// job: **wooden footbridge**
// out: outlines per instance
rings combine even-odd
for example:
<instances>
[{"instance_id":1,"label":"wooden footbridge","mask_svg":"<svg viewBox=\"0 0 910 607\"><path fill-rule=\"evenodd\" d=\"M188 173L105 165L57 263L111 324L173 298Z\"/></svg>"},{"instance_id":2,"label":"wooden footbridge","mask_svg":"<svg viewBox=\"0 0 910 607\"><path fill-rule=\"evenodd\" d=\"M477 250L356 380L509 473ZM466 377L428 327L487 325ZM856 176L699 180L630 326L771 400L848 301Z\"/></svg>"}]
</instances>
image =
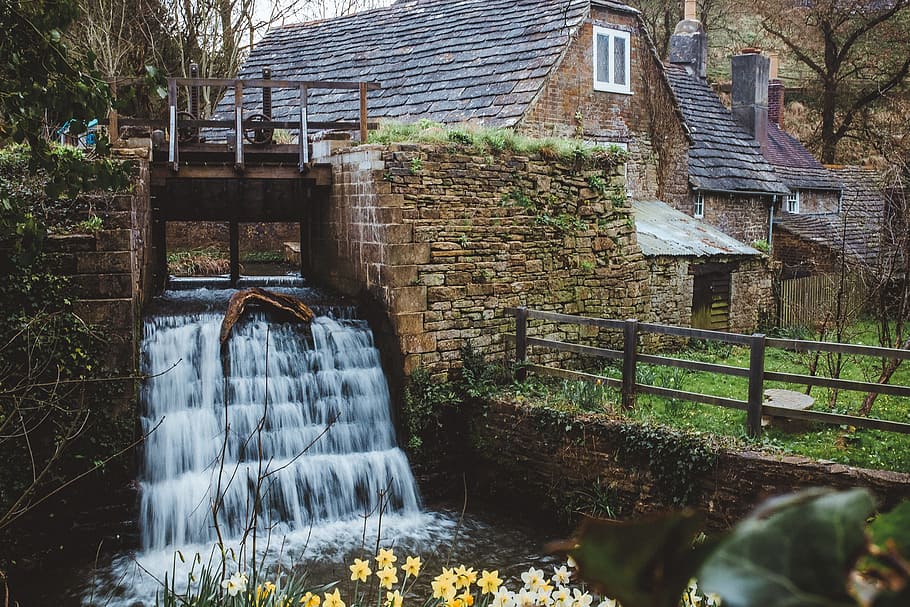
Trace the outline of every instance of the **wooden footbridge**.
<instances>
[{"instance_id":1,"label":"wooden footbridge","mask_svg":"<svg viewBox=\"0 0 910 607\"><path fill-rule=\"evenodd\" d=\"M332 184L331 165L312 162L310 134L317 132L348 132L366 142L370 125L367 119L367 91L380 88L377 83L291 80L272 79L268 69L260 79L220 79L195 77L192 65L189 78L168 78L168 117L162 120L147 120L120 118L112 112L110 130L112 138L122 126L146 130L151 138L152 251L156 258L156 284L162 288L166 279L166 225L168 221L202 221L225 222L229 225L230 281L234 286L239 278L239 223L295 222L300 224L301 271L306 272L312 261L310 232L314 207L327 203ZM359 120L320 122L308 120L308 97L310 92L319 89L335 89L359 95ZM232 110L210 118L200 118L200 92L204 86L233 96ZM272 89L292 89L299 101L291 120L274 120L272 116ZM250 89L261 89L261 108L249 111ZM289 140L296 132L296 143L277 143L275 135L278 130L287 131ZM179 109L178 100L185 97L186 109Z\"/></svg>"}]
</instances>

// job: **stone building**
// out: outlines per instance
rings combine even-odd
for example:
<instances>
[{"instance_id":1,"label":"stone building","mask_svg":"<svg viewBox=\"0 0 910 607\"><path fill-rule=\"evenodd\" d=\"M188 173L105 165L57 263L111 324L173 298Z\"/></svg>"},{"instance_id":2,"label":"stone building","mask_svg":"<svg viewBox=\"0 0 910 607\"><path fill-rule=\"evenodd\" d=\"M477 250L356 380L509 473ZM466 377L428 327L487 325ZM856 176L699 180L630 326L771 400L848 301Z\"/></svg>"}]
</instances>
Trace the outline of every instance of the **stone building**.
<instances>
[{"instance_id":1,"label":"stone building","mask_svg":"<svg viewBox=\"0 0 910 607\"><path fill-rule=\"evenodd\" d=\"M729 147L732 160L715 170L711 164L711 147L720 137L702 131L701 124L715 125L725 110L711 93L716 106L694 107L682 96L684 76L696 88L711 91L699 74L689 75L679 62L666 67L655 51L637 9L609 0L462 0L416 0L340 18L275 28L258 44L240 72L240 77L258 77L267 67L275 79L378 81L383 88L368 93L369 118L405 122L425 120L451 125L510 128L533 137L575 138L591 144L615 145L629 151L625 171L626 192L631 201L663 201L691 215L693 201L706 196L713 202L702 206L706 220L744 243L768 239L773 199L788 192L761 155L759 147L727 117L718 127L726 139L730 128L739 133ZM308 96L308 120L356 120L359 110L355 96L313 92ZM740 289L728 290L731 318L758 319L760 298L735 300ZM297 94L274 92L273 117L293 120L300 108ZM656 297L682 300L681 305L691 311L693 291L678 292L674 284L657 280L649 288L666 291ZM720 283L729 284L738 265L727 258L713 267ZM691 313L675 313L655 320L689 324ZM677 224L672 222L664 231L668 238L682 242L690 233L668 234ZM739 242L745 260L766 259ZM686 264L689 283L696 281L695 263ZM729 326L745 330L755 326L744 321ZM678 270L680 266L665 256L658 256ZM755 284L770 285L764 277ZM259 100L248 98L251 107Z\"/></svg>"}]
</instances>

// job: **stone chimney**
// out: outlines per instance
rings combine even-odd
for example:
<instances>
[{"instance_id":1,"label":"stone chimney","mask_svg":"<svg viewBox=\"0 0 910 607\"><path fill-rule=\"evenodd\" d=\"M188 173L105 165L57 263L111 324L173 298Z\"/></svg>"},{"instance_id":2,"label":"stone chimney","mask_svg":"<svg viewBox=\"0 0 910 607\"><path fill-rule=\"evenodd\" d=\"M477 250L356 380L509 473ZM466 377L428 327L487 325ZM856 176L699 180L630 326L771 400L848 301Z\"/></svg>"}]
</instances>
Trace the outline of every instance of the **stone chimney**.
<instances>
[{"instance_id":1,"label":"stone chimney","mask_svg":"<svg viewBox=\"0 0 910 607\"><path fill-rule=\"evenodd\" d=\"M678 23L670 40L669 59L670 64L683 65L691 77L704 79L706 77L707 43L705 29L701 22L696 19L696 0L684 0L684 19Z\"/></svg>"},{"instance_id":2,"label":"stone chimney","mask_svg":"<svg viewBox=\"0 0 910 607\"><path fill-rule=\"evenodd\" d=\"M735 121L749 133L765 150L767 146L768 110L768 91L769 59L761 54L757 49L746 49L732 58L732 112Z\"/></svg>"},{"instance_id":3,"label":"stone chimney","mask_svg":"<svg viewBox=\"0 0 910 607\"><path fill-rule=\"evenodd\" d=\"M779 56L775 51L768 55L770 60L768 94L768 117L769 121L781 126L782 114L784 103L785 86L778 76L779 64Z\"/></svg>"}]
</instances>

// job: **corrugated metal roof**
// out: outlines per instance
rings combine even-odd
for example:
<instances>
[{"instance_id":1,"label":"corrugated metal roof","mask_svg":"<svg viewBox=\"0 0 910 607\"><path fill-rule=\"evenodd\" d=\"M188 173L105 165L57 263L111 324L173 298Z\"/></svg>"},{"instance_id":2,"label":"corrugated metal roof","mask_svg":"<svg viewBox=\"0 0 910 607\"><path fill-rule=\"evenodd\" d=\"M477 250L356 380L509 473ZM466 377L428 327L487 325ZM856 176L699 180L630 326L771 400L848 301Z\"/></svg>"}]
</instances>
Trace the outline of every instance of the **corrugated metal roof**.
<instances>
[{"instance_id":1,"label":"corrugated metal roof","mask_svg":"<svg viewBox=\"0 0 910 607\"><path fill-rule=\"evenodd\" d=\"M680 256L707 257L721 255L746 255L751 256L762 255L759 251L733 238L701 220L689 216L660 201L632 201L639 244L645 256Z\"/></svg>"}]
</instances>

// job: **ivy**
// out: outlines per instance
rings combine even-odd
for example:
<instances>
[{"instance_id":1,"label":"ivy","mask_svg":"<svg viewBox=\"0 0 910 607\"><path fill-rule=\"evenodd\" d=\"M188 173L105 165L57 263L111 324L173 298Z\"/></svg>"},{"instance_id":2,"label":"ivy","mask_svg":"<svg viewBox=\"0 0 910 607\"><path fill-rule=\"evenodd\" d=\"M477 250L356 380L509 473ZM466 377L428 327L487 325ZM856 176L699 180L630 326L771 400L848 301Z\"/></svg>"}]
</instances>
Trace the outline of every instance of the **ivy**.
<instances>
[{"instance_id":1,"label":"ivy","mask_svg":"<svg viewBox=\"0 0 910 607\"><path fill-rule=\"evenodd\" d=\"M685 506L695 504L700 494L700 480L714 468L718 456L712 447L697 435L653 425L621 423L616 430L616 451L618 459L629 463L646 462L657 488L672 506Z\"/></svg>"}]
</instances>

